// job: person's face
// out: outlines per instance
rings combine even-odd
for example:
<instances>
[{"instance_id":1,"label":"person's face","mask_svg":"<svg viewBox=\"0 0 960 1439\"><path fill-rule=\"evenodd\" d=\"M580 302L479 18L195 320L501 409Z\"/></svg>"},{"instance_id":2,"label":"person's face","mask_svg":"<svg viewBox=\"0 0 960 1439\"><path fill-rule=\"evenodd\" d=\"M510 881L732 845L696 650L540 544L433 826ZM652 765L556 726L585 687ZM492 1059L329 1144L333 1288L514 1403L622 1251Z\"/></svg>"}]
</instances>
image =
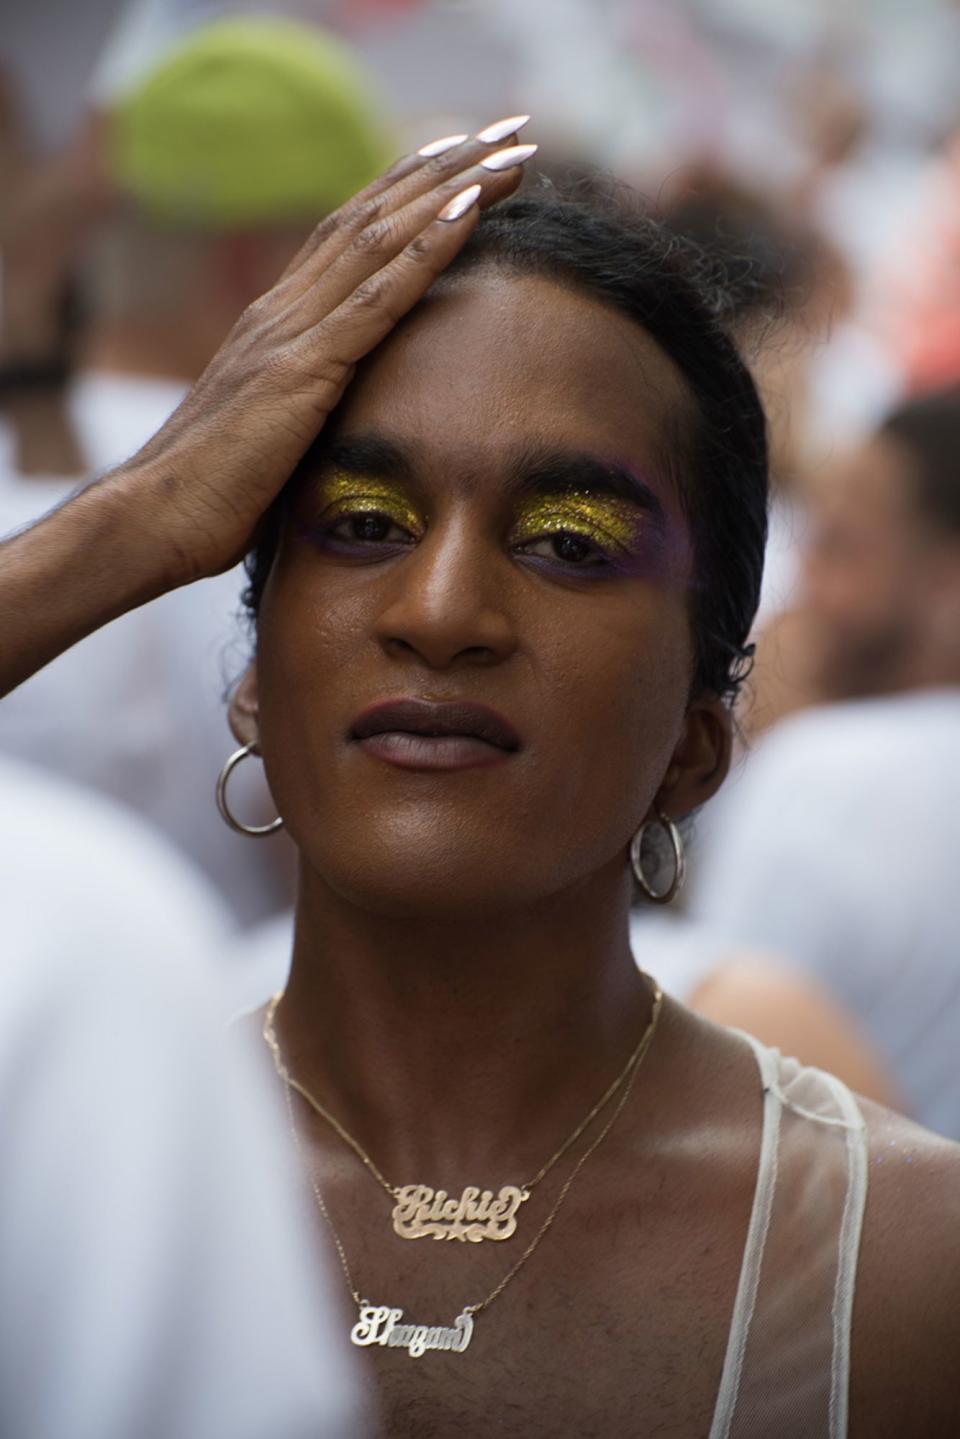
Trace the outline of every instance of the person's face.
<instances>
[{"instance_id":1,"label":"person's face","mask_svg":"<svg viewBox=\"0 0 960 1439\"><path fill-rule=\"evenodd\" d=\"M671 436L690 406L673 365L644 332L610 308L540 278L513 278L483 270L432 296L362 366L296 488L261 609L255 679L260 745L274 797L308 867L347 899L384 914L503 910L535 901L612 866L626 874L626 846L657 795L671 814L685 813L711 794L725 774L728 734L725 710L709 697L690 705L692 642L688 609L692 556L670 471ZM411 736L398 728L359 740L357 720L382 702L406 699L481 704L503 716L515 732L514 742Z\"/></svg>"},{"instance_id":2,"label":"person's face","mask_svg":"<svg viewBox=\"0 0 960 1439\"><path fill-rule=\"evenodd\" d=\"M823 479L815 497L804 579L803 601L811 619L824 692L840 697L877 693L897 687L924 624L925 594L922 571L926 537L913 502L908 455L890 437L880 436L845 458Z\"/></svg>"}]
</instances>

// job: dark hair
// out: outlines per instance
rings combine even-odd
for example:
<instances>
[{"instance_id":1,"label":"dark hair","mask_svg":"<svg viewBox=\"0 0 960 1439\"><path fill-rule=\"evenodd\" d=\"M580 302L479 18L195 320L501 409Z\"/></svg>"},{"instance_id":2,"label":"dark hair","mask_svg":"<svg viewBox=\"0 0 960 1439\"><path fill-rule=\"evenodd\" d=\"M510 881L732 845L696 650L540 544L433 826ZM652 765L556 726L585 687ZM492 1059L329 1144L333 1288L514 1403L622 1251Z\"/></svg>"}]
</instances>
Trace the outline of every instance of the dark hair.
<instances>
[{"instance_id":1,"label":"dark hair","mask_svg":"<svg viewBox=\"0 0 960 1439\"><path fill-rule=\"evenodd\" d=\"M955 387L906 402L891 413L880 428L880 435L888 435L908 450L911 462L911 475L917 507L922 516L937 529L949 533L960 534L960 387Z\"/></svg>"},{"instance_id":2,"label":"dark hair","mask_svg":"<svg viewBox=\"0 0 960 1439\"><path fill-rule=\"evenodd\" d=\"M513 197L486 213L441 282L482 266L550 278L606 303L644 328L678 367L693 399L693 415L678 435L677 475L681 501L692 531L695 574L692 613L695 655L693 693L708 690L733 699L747 671L752 651L747 640L759 598L767 524L767 450L765 417L753 380L728 331L729 299L715 283L715 264L634 205L629 209L621 196L580 202L548 193ZM244 601L255 614L273 556L279 524L268 516L257 546L246 561L250 582Z\"/></svg>"},{"instance_id":3,"label":"dark hair","mask_svg":"<svg viewBox=\"0 0 960 1439\"><path fill-rule=\"evenodd\" d=\"M730 322L739 337L765 334L790 311L801 307L812 288L823 243L817 236L795 224L788 226L771 201L760 190L752 190L734 177L706 164L681 172L676 183L681 189L661 210L660 217L670 232L687 238L715 259L725 292L730 296Z\"/></svg>"}]
</instances>

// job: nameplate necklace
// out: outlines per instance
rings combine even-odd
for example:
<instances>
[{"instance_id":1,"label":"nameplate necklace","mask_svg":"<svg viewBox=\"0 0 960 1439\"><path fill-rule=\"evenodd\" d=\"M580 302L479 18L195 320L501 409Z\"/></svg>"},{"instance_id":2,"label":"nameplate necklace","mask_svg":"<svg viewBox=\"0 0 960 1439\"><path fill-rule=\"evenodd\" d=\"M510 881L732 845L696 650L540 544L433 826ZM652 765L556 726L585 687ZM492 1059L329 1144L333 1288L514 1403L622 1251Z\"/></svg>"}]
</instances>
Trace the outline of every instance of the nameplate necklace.
<instances>
[{"instance_id":1,"label":"nameplate necklace","mask_svg":"<svg viewBox=\"0 0 960 1439\"><path fill-rule=\"evenodd\" d=\"M544 1222L515 1262L496 1285L480 1302L465 1305L451 1324L427 1324L405 1318L404 1308L370 1302L356 1287L342 1240L305 1155L293 1111L292 1090L303 1093L278 1061L278 1072L283 1083L290 1127L318 1207L329 1230L349 1292L359 1314L349 1333L350 1341L358 1347L385 1347L403 1350L414 1360L430 1352L465 1353L473 1337L476 1320L503 1292L531 1257L554 1223L569 1192L581 1170L607 1136L628 1101L637 1072L654 1036L662 1005L662 993L654 980L649 980L653 990L652 1014L639 1045L615 1085L622 1091L608 1118L577 1160ZM279 1058L271 1023L274 1000L264 1026L264 1035L274 1052L275 1060ZM469 1237L444 1233L435 1237ZM581 1134L589 1120L578 1128Z\"/></svg>"},{"instance_id":2,"label":"nameplate necklace","mask_svg":"<svg viewBox=\"0 0 960 1439\"><path fill-rule=\"evenodd\" d=\"M271 1052L278 1075L286 1086L295 1091L334 1131L351 1148L374 1179L393 1200L392 1229L403 1240L429 1239L477 1243L509 1240L517 1231L518 1213L535 1188L560 1161L622 1089L641 1056L648 1038L646 1031L619 1074L557 1150L527 1183L502 1185L497 1188L466 1185L459 1196L421 1183L391 1184L361 1144L323 1104L288 1071L276 1033L275 1014L282 995L278 994L268 1003L261 1033Z\"/></svg>"}]
</instances>

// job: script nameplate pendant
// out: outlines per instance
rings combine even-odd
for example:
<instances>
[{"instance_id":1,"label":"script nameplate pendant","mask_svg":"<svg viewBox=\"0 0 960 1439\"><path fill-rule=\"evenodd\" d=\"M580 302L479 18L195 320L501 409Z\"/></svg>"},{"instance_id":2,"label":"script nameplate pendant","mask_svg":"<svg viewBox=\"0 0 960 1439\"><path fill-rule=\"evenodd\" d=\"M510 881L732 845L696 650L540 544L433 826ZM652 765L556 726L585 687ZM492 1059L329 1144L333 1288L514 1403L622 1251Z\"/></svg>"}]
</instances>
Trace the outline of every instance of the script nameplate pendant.
<instances>
[{"instance_id":1,"label":"script nameplate pendant","mask_svg":"<svg viewBox=\"0 0 960 1439\"><path fill-rule=\"evenodd\" d=\"M414 1184L401 1187L395 1191L397 1201L391 1216L395 1234L404 1239L432 1238L477 1243L487 1240L501 1241L510 1238L517 1228L517 1210L528 1197L528 1191L512 1185L503 1186L498 1194L472 1186L464 1189L460 1198L450 1197L446 1191Z\"/></svg>"},{"instance_id":2,"label":"script nameplate pendant","mask_svg":"<svg viewBox=\"0 0 960 1439\"><path fill-rule=\"evenodd\" d=\"M364 1304L360 1307L360 1316L350 1333L351 1342L360 1347L374 1345L405 1349L411 1358L418 1358L430 1350L463 1353L470 1344L474 1326L473 1316L465 1310L457 1317L452 1326L428 1326L402 1323L403 1309Z\"/></svg>"}]
</instances>

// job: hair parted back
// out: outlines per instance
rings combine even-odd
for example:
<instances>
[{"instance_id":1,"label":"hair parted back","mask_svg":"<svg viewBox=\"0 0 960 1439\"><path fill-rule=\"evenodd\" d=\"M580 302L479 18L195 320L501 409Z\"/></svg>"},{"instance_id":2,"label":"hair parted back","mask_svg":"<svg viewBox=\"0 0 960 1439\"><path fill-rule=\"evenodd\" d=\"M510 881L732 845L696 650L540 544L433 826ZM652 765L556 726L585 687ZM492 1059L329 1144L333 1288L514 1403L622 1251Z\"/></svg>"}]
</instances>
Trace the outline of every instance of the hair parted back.
<instances>
[{"instance_id":1,"label":"hair parted back","mask_svg":"<svg viewBox=\"0 0 960 1439\"><path fill-rule=\"evenodd\" d=\"M765 415L753 379L727 328L732 303L713 262L688 241L678 238L619 190L609 197L592 193L588 202L547 191L510 198L483 215L467 243L440 280L441 285L482 267L549 278L611 306L646 330L677 367L691 395L690 415L678 425L673 469L694 543L694 578L691 613L695 652L692 692L710 691L733 700L747 671L753 648L746 643L759 600L767 526L768 459ZM278 504L263 522L257 545L245 561L250 581L243 600L255 617L279 535Z\"/></svg>"}]
</instances>

